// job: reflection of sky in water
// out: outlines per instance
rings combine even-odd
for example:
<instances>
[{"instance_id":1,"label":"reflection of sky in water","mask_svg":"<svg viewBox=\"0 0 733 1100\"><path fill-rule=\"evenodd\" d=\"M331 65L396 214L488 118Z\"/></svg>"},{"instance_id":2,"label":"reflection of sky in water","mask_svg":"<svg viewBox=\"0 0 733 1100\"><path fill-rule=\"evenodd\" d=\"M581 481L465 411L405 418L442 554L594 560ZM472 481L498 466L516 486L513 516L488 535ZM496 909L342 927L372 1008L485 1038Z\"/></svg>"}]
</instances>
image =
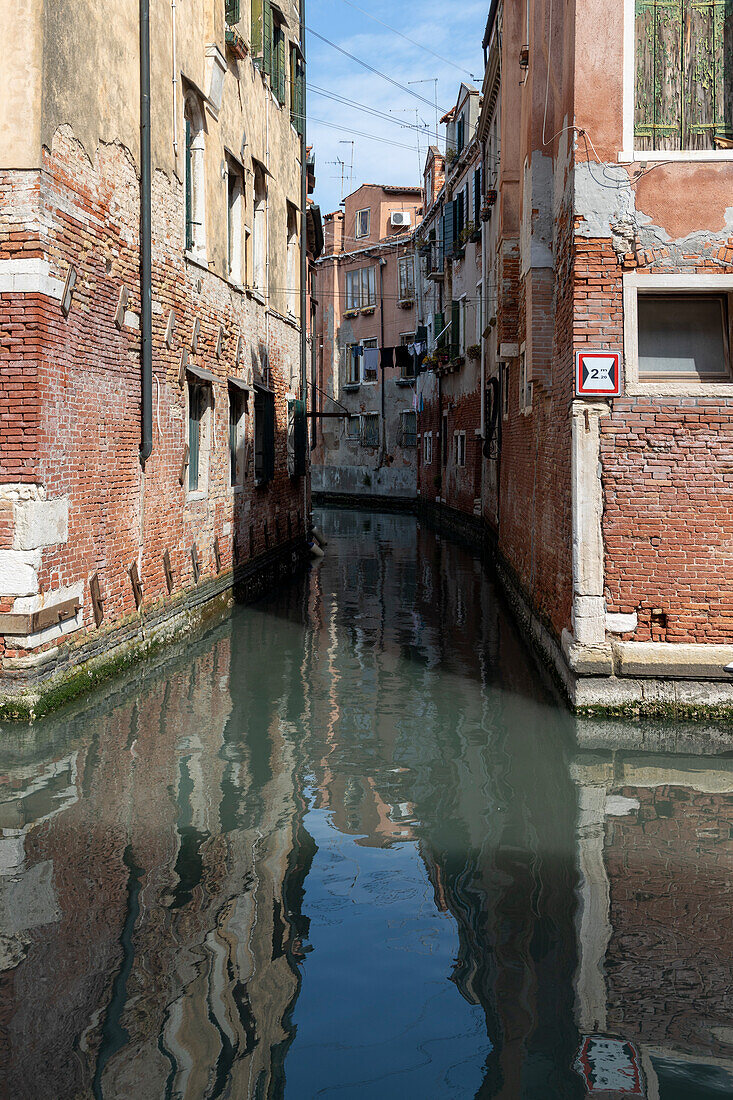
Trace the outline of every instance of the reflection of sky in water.
<instances>
[{"instance_id":1,"label":"reflection of sky in water","mask_svg":"<svg viewBox=\"0 0 733 1100\"><path fill-rule=\"evenodd\" d=\"M286 1063L287 1096L297 1098L334 1095L339 1097L474 1096L481 1085L483 1063L491 1048L481 1007L468 1004L448 981L458 949L457 927L449 915L436 911L433 891L415 842L398 844L386 849L356 845L355 840L337 831L327 810L310 810L304 823L319 847L306 887L306 906L311 919L309 942L313 950L303 965L304 982L294 1015L297 1034Z\"/></svg>"}]
</instances>

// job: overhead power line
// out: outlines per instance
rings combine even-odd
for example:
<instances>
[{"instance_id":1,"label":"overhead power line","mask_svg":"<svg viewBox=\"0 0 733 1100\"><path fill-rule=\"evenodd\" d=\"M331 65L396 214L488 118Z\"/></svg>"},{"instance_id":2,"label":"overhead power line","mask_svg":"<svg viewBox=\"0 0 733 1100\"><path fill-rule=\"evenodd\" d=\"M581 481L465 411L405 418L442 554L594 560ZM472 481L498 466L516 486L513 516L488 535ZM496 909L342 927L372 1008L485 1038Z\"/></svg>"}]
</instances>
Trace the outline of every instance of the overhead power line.
<instances>
[{"instance_id":1,"label":"overhead power line","mask_svg":"<svg viewBox=\"0 0 733 1100\"><path fill-rule=\"evenodd\" d=\"M462 73L469 76L473 80L478 80L476 76L460 65L427 47L393 27L387 24L369 12L352 2L352 0L343 0L347 5L358 11L391 32L397 35L406 41Z\"/></svg>"},{"instance_id":2,"label":"overhead power line","mask_svg":"<svg viewBox=\"0 0 733 1100\"><path fill-rule=\"evenodd\" d=\"M341 47L332 41L311 28L305 27L306 31L344 55L375 75L380 77L392 85L433 109L435 108L435 104L406 86L397 81Z\"/></svg>"},{"instance_id":3,"label":"overhead power line","mask_svg":"<svg viewBox=\"0 0 733 1100\"><path fill-rule=\"evenodd\" d=\"M399 148L406 149L414 152L416 145L410 145L392 140L376 134L372 134L355 130L350 126L348 127L317 118L311 115L306 116L293 113L292 118L307 119L308 122L315 123L338 131L355 135L370 140L374 140L384 144Z\"/></svg>"},{"instance_id":4,"label":"overhead power line","mask_svg":"<svg viewBox=\"0 0 733 1100\"><path fill-rule=\"evenodd\" d=\"M432 139L439 140L439 136L433 130L428 127L401 121L394 116L343 96L339 94L308 83L308 90L323 97L368 114L381 120L385 120L404 129L413 130Z\"/></svg>"}]
</instances>

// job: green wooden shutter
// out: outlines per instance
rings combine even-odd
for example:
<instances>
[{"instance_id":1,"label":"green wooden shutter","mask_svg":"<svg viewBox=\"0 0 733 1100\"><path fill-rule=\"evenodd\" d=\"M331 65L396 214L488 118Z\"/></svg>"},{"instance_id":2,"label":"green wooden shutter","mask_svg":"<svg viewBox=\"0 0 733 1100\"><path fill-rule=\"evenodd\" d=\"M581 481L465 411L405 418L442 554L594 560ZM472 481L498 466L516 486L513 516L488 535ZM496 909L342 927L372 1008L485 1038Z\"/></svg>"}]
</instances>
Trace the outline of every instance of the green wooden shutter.
<instances>
[{"instance_id":1,"label":"green wooden shutter","mask_svg":"<svg viewBox=\"0 0 733 1100\"><path fill-rule=\"evenodd\" d=\"M733 98L733 0L685 0L684 23L684 103L682 145L686 149L715 149L715 137L733 137L733 120L731 112Z\"/></svg>"},{"instance_id":2,"label":"green wooden shutter","mask_svg":"<svg viewBox=\"0 0 733 1100\"><path fill-rule=\"evenodd\" d=\"M465 191L461 190L458 195L455 203L456 217L455 233L456 245L460 245L460 237L465 226Z\"/></svg>"},{"instance_id":3,"label":"green wooden shutter","mask_svg":"<svg viewBox=\"0 0 733 1100\"><path fill-rule=\"evenodd\" d=\"M635 146L640 149L680 149L682 141L682 64L683 0L636 0Z\"/></svg>"},{"instance_id":4,"label":"green wooden shutter","mask_svg":"<svg viewBox=\"0 0 733 1100\"><path fill-rule=\"evenodd\" d=\"M716 77L717 85L720 90L716 98L716 136L725 138L729 141L733 141L733 0L725 0L724 4L719 2L716 8Z\"/></svg>"},{"instance_id":5,"label":"green wooden shutter","mask_svg":"<svg viewBox=\"0 0 733 1100\"><path fill-rule=\"evenodd\" d=\"M192 129L190 120L186 117L185 122L185 246L187 250L192 250L194 241L192 209Z\"/></svg>"},{"instance_id":6,"label":"green wooden shutter","mask_svg":"<svg viewBox=\"0 0 733 1100\"><path fill-rule=\"evenodd\" d=\"M477 227L478 227L480 217L481 201L481 169L479 166L474 173L474 182L473 219Z\"/></svg>"},{"instance_id":7,"label":"green wooden shutter","mask_svg":"<svg viewBox=\"0 0 733 1100\"><path fill-rule=\"evenodd\" d=\"M447 202L444 209L443 232L443 250L444 258L448 258L452 253L455 236L454 230L455 210L455 206L453 202Z\"/></svg>"},{"instance_id":8,"label":"green wooden shutter","mask_svg":"<svg viewBox=\"0 0 733 1100\"><path fill-rule=\"evenodd\" d=\"M259 65L262 56L263 48L263 0L251 0L251 44L252 54Z\"/></svg>"},{"instance_id":9,"label":"green wooden shutter","mask_svg":"<svg viewBox=\"0 0 733 1100\"><path fill-rule=\"evenodd\" d=\"M272 10L269 0L262 0L263 21L262 30L262 39L263 71L272 78L273 64L273 27Z\"/></svg>"},{"instance_id":10,"label":"green wooden shutter","mask_svg":"<svg viewBox=\"0 0 733 1100\"><path fill-rule=\"evenodd\" d=\"M278 85L277 96L280 103L285 105L286 101L287 71L287 46L285 36L281 27L278 27Z\"/></svg>"},{"instance_id":11,"label":"green wooden shutter","mask_svg":"<svg viewBox=\"0 0 733 1100\"><path fill-rule=\"evenodd\" d=\"M436 347L444 347L446 340L446 334L442 334L446 324L444 314L443 312L436 312L434 315L433 331L436 342Z\"/></svg>"},{"instance_id":12,"label":"green wooden shutter","mask_svg":"<svg viewBox=\"0 0 733 1100\"><path fill-rule=\"evenodd\" d=\"M225 17L226 21L229 26L234 26L240 21L240 0L226 0L225 7Z\"/></svg>"},{"instance_id":13,"label":"green wooden shutter","mask_svg":"<svg viewBox=\"0 0 733 1100\"><path fill-rule=\"evenodd\" d=\"M460 311L461 307L459 302L453 301L451 313L450 345L452 358L458 356L460 351L460 342L459 338L460 332Z\"/></svg>"}]
</instances>

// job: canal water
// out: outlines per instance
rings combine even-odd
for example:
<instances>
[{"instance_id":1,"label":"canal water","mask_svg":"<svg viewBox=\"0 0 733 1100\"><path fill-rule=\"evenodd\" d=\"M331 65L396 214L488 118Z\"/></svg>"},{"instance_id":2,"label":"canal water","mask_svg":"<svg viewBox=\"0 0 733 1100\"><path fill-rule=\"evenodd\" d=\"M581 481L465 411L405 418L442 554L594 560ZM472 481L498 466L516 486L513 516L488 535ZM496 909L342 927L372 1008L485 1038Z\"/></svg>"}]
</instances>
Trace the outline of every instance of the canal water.
<instances>
[{"instance_id":1,"label":"canal water","mask_svg":"<svg viewBox=\"0 0 733 1100\"><path fill-rule=\"evenodd\" d=\"M306 577L269 596L33 729L6 727L0 740L0 1096L11 1098L357 1098L560 1098L642 1096L654 1100L733 1097L732 892L733 763L729 732L704 725L677 728L572 719L528 653L491 580L471 555L406 517L337 511L318 516L330 540L325 558Z\"/></svg>"}]
</instances>

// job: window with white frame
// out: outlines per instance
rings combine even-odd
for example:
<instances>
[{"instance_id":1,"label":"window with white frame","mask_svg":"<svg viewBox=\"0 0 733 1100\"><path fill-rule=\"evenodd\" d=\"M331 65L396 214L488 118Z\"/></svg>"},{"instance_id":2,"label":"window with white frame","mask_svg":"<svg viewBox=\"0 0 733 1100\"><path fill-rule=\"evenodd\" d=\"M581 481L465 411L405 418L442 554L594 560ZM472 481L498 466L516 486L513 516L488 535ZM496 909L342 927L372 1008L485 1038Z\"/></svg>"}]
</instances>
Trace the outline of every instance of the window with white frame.
<instances>
[{"instance_id":1,"label":"window with white frame","mask_svg":"<svg viewBox=\"0 0 733 1100\"><path fill-rule=\"evenodd\" d=\"M355 237L359 239L370 236L370 217L371 213L370 209L363 209L356 212Z\"/></svg>"},{"instance_id":2,"label":"window with white frame","mask_svg":"<svg viewBox=\"0 0 733 1100\"><path fill-rule=\"evenodd\" d=\"M349 417L347 425L347 437L351 440L359 440L361 433L361 418L359 414L356 414Z\"/></svg>"},{"instance_id":3,"label":"window with white frame","mask_svg":"<svg viewBox=\"0 0 733 1100\"><path fill-rule=\"evenodd\" d=\"M407 360L402 362L400 369L400 377L403 379L414 379L416 372L416 357L413 353ZM400 345L404 347L408 347L415 342L416 333L400 333Z\"/></svg>"},{"instance_id":4,"label":"window with white frame","mask_svg":"<svg viewBox=\"0 0 733 1100\"><path fill-rule=\"evenodd\" d=\"M361 344L352 344L346 346L346 385L358 385L361 380L361 356L360 354Z\"/></svg>"},{"instance_id":5,"label":"window with white frame","mask_svg":"<svg viewBox=\"0 0 733 1100\"><path fill-rule=\"evenodd\" d=\"M733 280L726 276L663 276L655 275L633 276L629 272L624 278L626 385L645 384L662 390L684 392L690 388L708 388L715 384L730 385L733 372L731 349L733 338Z\"/></svg>"},{"instance_id":6,"label":"window with white frame","mask_svg":"<svg viewBox=\"0 0 733 1100\"><path fill-rule=\"evenodd\" d=\"M242 166L231 157L227 157L227 237L228 271L229 278L236 284L241 285L243 281L243 225L244 179Z\"/></svg>"},{"instance_id":7,"label":"window with white frame","mask_svg":"<svg viewBox=\"0 0 733 1100\"><path fill-rule=\"evenodd\" d=\"M346 306L347 310L366 308L376 305L376 271L375 266L346 272Z\"/></svg>"},{"instance_id":8,"label":"window with white frame","mask_svg":"<svg viewBox=\"0 0 733 1100\"><path fill-rule=\"evenodd\" d=\"M228 386L229 408L229 440L230 462L230 488L241 489L244 480L246 461L246 425L247 393L237 384L230 382Z\"/></svg>"},{"instance_id":9,"label":"window with white frame","mask_svg":"<svg viewBox=\"0 0 733 1100\"><path fill-rule=\"evenodd\" d=\"M466 435L465 431L456 431L454 434L454 462L457 467L464 467L466 463Z\"/></svg>"},{"instance_id":10,"label":"window with white frame","mask_svg":"<svg viewBox=\"0 0 733 1100\"><path fill-rule=\"evenodd\" d=\"M189 378L187 390L188 402L188 495L204 496L208 488L208 476L213 396L212 386L195 378Z\"/></svg>"},{"instance_id":11,"label":"window with white frame","mask_svg":"<svg viewBox=\"0 0 733 1100\"><path fill-rule=\"evenodd\" d=\"M377 357L374 353L378 347L378 342L376 338L370 338L362 340L361 344L363 351L361 359L362 373L362 381L365 383L375 383L378 379L378 372ZM370 356L366 353L370 351Z\"/></svg>"},{"instance_id":12,"label":"window with white frame","mask_svg":"<svg viewBox=\"0 0 733 1100\"><path fill-rule=\"evenodd\" d=\"M253 250L253 269L254 289L262 294L266 294L267 264L267 218L266 214L267 200L267 192L266 179L264 170L259 164L255 163L254 168L254 220L252 246Z\"/></svg>"},{"instance_id":13,"label":"window with white frame","mask_svg":"<svg viewBox=\"0 0 733 1100\"><path fill-rule=\"evenodd\" d=\"M298 209L294 204L287 202L287 236L286 240L287 258L287 310L290 315L295 316L298 308L299 288L299 265L298 228Z\"/></svg>"},{"instance_id":14,"label":"window with white frame","mask_svg":"<svg viewBox=\"0 0 733 1100\"><path fill-rule=\"evenodd\" d=\"M401 301L405 301L414 299L415 290L414 281L414 262L412 256L404 257L399 260L399 296Z\"/></svg>"},{"instance_id":15,"label":"window with white frame","mask_svg":"<svg viewBox=\"0 0 733 1100\"><path fill-rule=\"evenodd\" d=\"M627 19L634 18L634 149L639 150L677 151L730 149L733 141L733 6L729 0L637 0L632 4L627 0Z\"/></svg>"},{"instance_id":16,"label":"window with white frame","mask_svg":"<svg viewBox=\"0 0 733 1100\"><path fill-rule=\"evenodd\" d=\"M430 431L423 434L423 461L424 465L432 465L432 453L433 433Z\"/></svg>"},{"instance_id":17,"label":"window with white frame","mask_svg":"<svg viewBox=\"0 0 733 1100\"><path fill-rule=\"evenodd\" d=\"M193 253L198 260L204 260L206 252L205 171L205 127L203 109L198 95L192 90L186 94L184 111L185 127L185 150L184 173L185 201L185 249Z\"/></svg>"}]
</instances>

